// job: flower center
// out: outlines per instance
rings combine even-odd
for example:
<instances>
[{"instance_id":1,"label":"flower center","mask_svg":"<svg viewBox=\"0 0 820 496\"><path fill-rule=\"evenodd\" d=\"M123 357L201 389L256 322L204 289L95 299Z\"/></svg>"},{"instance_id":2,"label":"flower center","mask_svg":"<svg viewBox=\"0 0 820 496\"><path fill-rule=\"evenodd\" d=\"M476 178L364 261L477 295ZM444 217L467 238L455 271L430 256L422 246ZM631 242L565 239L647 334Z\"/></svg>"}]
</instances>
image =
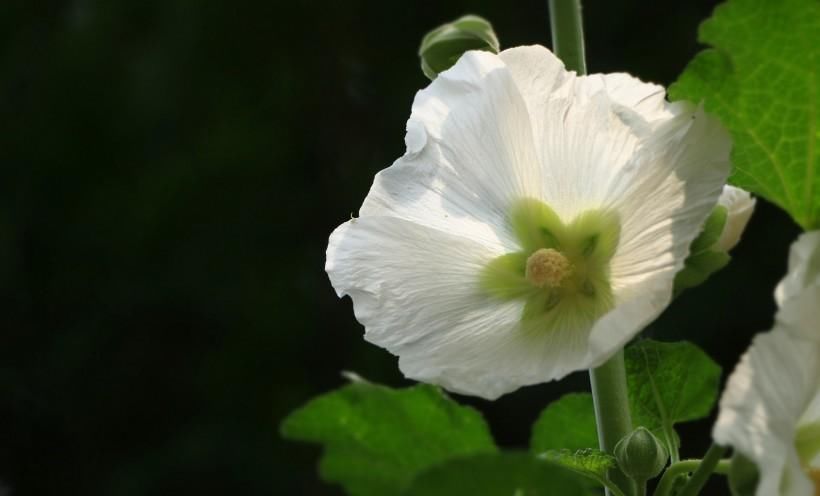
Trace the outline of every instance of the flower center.
<instances>
[{"instance_id":1,"label":"flower center","mask_svg":"<svg viewBox=\"0 0 820 496\"><path fill-rule=\"evenodd\" d=\"M568 259L558 250L551 248L540 248L530 255L526 262L525 277L530 283L539 288L547 287L556 288L572 273L572 265Z\"/></svg>"},{"instance_id":2,"label":"flower center","mask_svg":"<svg viewBox=\"0 0 820 496\"><path fill-rule=\"evenodd\" d=\"M601 209L592 209L581 212L568 222L563 221L554 210L540 200L523 198L513 204L509 213L510 227L521 250L500 255L491 260L482 268L479 278L479 287L485 293L501 300L518 300L524 302L521 317L521 331L535 335L559 329L582 329L589 326L615 306L615 299L610 277L610 262L619 246L620 222L616 213Z\"/></svg>"}]
</instances>

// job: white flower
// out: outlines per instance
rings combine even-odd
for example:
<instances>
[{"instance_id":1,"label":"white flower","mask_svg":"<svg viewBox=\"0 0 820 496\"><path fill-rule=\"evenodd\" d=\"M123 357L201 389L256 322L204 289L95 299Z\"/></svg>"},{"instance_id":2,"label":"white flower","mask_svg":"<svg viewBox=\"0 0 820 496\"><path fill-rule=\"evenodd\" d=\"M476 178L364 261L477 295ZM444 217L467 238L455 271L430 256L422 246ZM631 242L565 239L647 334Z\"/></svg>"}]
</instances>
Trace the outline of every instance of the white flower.
<instances>
[{"instance_id":1,"label":"white flower","mask_svg":"<svg viewBox=\"0 0 820 496\"><path fill-rule=\"evenodd\" d=\"M717 243L717 247L723 251L728 252L737 245L745 228L748 223L755 208L756 200L752 198L750 193L742 189L730 185L726 185L718 201L719 205L727 209L727 219L720 237Z\"/></svg>"},{"instance_id":2,"label":"white flower","mask_svg":"<svg viewBox=\"0 0 820 496\"><path fill-rule=\"evenodd\" d=\"M761 496L812 496L820 493L820 230L803 235L792 247L787 275L775 291L779 307L773 331L758 335L730 378L720 402L720 414L712 433L716 443L730 446L757 464L760 475L756 495Z\"/></svg>"},{"instance_id":3,"label":"white flower","mask_svg":"<svg viewBox=\"0 0 820 496\"><path fill-rule=\"evenodd\" d=\"M326 269L338 294L352 296L356 318L366 327L365 338L399 356L399 367L406 376L454 391L492 399L523 386L560 378L571 372L600 365L661 312L670 300L674 278L704 220L715 205L728 172L729 139L721 126L698 109L665 102L663 88L620 74L576 76L545 48L533 46L510 49L498 54L470 51L416 96L407 126L406 154L377 175L358 217L338 227L329 240Z\"/></svg>"}]
</instances>

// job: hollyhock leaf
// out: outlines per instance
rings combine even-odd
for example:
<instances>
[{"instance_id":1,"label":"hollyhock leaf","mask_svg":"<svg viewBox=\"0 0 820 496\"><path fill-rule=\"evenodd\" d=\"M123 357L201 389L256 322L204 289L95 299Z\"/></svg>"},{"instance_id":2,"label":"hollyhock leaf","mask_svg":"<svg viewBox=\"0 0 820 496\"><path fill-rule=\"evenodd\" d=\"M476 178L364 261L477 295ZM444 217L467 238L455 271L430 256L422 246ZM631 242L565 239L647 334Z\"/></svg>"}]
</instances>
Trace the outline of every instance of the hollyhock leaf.
<instances>
[{"instance_id":1,"label":"hollyhock leaf","mask_svg":"<svg viewBox=\"0 0 820 496\"><path fill-rule=\"evenodd\" d=\"M480 455L452 460L436 466L418 476L402 494L404 496L449 496L463 494L486 496L507 496L516 495L539 496L588 496L595 494L586 479L580 475L557 464L551 463L526 453L505 452L496 454Z\"/></svg>"},{"instance_id":2,"label":"hollyhock leaf","mask_svg":"<svg viewBox=\"0 0 820 496\"><path fill-rule=\"evenodd\" d=\"M715 9L713 16L702 24L699 31L699 40L712 46L695 57L669 91L670 98L703 101L707 111L718 116L731 132L734 142L732 183L759 195L781 206L805 229L820 227L820 78L817 70L820 65L820 44L816 35L820 30L820 3L815 0L731 0Z\"/></svg>"},{"instance_id":3,"label":"hollyhock leaf","mask_svg":"<svg viewBox=\"0 0 820 496\"><path fill-rule=\"evenodd\" d=\"M565 449L563 450L549 450L538 455L539 458L561 466L593 481L599 486L610 486L613 484L608 480L607 471L617 465L613 456L596 449L583 449L574 451Z\"/></svg>"},{"instance_id":4,"label":"hollyhock leaf","mask_svg":"<svg viewBox=\"0 0 820 496\"><path fill-rule=\"evenodd\" d=\"M530 448L533 453L540 453L550 450L560 449L577 450L598 447L598 440L592 395L588 393L570 393L549 404L542 412L533 426L530 444Z\"/></svg>"},{"instance_id":5,"label":"hollyhock leaf","mask_svg":"<svg viewBox=\"0 0 820 496\"><path fill-rule=\"evenodd\" d=\"M397 494L420 472L436 464L451 458L480 453L495 453L497 449L487 426L480 414L472 408L459 405L448 397L438 388L426 384L403 389L394 389L366 382L355 382L314 399L288 416L281 425L281 432L285 438L320 444L325 448L318 468L323 480L340 484L353 496L380 496L386 494Z\"/></svg>"},{"instance_id":6,"label":"hollyhock leaf","mask_svg":"<svg viewBox=\"0 0 820 496\"><path fill-rule=\"evenodd\" d=\"M625 354L626 368L632 418L634 426L642 426L650 430L664 442L669 453L676 453L679 442L672 426L678 423L707 417L717 400L721 368L705 353L693 344L688 342L665 343L651 340L642 340L627 348Z\"/></svg>"}]
</instances>

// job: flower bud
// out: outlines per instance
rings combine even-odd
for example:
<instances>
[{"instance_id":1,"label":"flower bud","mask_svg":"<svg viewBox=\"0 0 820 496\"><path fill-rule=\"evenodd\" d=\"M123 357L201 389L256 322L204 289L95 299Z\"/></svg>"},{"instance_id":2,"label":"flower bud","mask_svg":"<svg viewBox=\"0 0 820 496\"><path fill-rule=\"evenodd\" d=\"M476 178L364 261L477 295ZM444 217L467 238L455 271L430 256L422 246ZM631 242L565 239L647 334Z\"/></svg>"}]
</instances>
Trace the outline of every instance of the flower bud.
<instances>
[{"instance_id":1,"label":"flower bud","mask_svg":"<svg viewBox=\"0 0 820 496\"><path fill-rule=\"evenodd\" d=\"M701 232L690 246L690 253L685 262L683 269L676 275L675 284L675 296L683 291L701 284L713 274L727 265L731 258L728 253L738 242L753 212L756 201L747 191L725 184L717 205L705 222Z\"/></svg>"},{"instance_id":2,"label":"flower bud","mask_svg":"<svg viewBox=\"0 0 820 496\"><path fill-rule=\"evenodd\" d=\"M639 427L619 441L614 450L615 457L619 467L626 475L638 482L644 482L657 476L666 465L668 458L667 451L657 438L648 430L643 427Z\"/></svg>"},{"instance_id":3,"label":"flower bud","mask_svg":"<svg viewBox=\"0 0 820 496\"><path fill-rule=\"evenodd\" d=\"M730 185L725 185L718 201L719 205L727 208L727 214L726 221L721 234L716 244L716 248L726 252L730 251L739 241L744 230L750 219L755 207L756 200L752 198L750 193L744 190Z\"/></svg>"},{"instance_id":4,"label":"flower bud","mask_svg":"<svg viewBox=\"0 0 820 496\"><path fill-rule=\"evenodd\" d=\"M760 474L758 469L754 462L737 452L735 452L730 463L728 478L729 485L733 496L754 496L756 492Z\"/></svg>"},{"instance_id":5,"label":"flower bud","mask_svg":"<svg viewBox=\"0 0 820 496\"><path fill-rule=\"evenodd\" d=\"M483 18L473 15L466 15L452 22L440 26L424 36L419 49L422 70L427 77L432 80L441 72L450 68L456 63L463 53L469 50L483 50L498 53L500 48L498 40L490 23Z\"/></svg>"}]
</instances>

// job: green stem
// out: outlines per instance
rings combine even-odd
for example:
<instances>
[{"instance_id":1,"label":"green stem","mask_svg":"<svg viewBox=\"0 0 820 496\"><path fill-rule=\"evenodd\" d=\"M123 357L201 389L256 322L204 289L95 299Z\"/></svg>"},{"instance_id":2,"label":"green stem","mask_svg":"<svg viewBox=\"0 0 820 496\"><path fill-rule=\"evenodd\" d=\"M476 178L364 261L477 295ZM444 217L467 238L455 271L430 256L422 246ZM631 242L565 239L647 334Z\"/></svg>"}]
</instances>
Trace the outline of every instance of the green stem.
<instances>
[{"instance_id":1,"label":"green stem","mask_svg":"<svg viewBox=\"0 0 820 496\"><path fill-rule=\"evenodd\" d=\"M564 63L567 69L576 71L580 75L586 74L585 50L580 0L549 0L550 24L552 36L553 51Z\"/></svg>"},{"instance_id":2,"label":"green stem","mask_svg":"<svg viewBox=\"0 0 820 496\"><path fill-rule=\"evenodd\" d=\"M601 450L612 455L617 442L632 431L632 422L629 408L623 349L619 351L600 367L590 370L590 380L593 396L599 443ZM635 483L618 469L610 469L609 478L628 495L636 494Z\"/></svg>"},{"instance_id":3,"label":"green stem","mask_svg":"<svg viewBox=\"0 0 820 496\"><path fill-rule=\"evenodd\" d=\"M727 449L716 444L712 444L686 484L677 496L696 496L701 490L710 476L720 466L721 458Z\"/></svg>"},{"instance_id":4,"label":"green stem","mask_svg":"<svg viewBox=\"0 0 820 496\"><path fill-rule=\"evenodd\" d=\"M626 496L619 487L615 485L610 479L605 479L601 481L604 487L606 492L607 492L613 496Z\"/></svg>"},{"instance_id":5,"label":"green stem","mask_svg":"<svg viewBox=\"0 0 820 496\"><path fill-rule=\"evenodd\" d=\"M598 369L590 369L590 379L594 402L600 448L611 455L617 442L632 431L632 426L628 401L623 351L621 350ZM554 52L564 63L568 70L573 70L580 74L586 74L585 52L580 0L548 0L553 48ZM610 470L609 479L628 496L633 496L636 491L633 481L616 468ZM606 489L607 496L614 492Z\"/></svg>"},{"instance_id":6,"label":"green stem","mask_svg":"<svg viewBox=\"0 0 820 496\"><path fill-rule=\"evenodd\" d=\"M654 496L669 496L674 486L675 480L680 476L694 471L700 465L701 461L700 459L695 459L693 460L683 460L672 464L667 468L659 482L654 493Z\"/></svg>"},{"instance_id":7,"label":"green stem","mask_svg":"<svg viewBox=\"0 0 820 496\"><path fill-rule=\"evenodd\" d=\"M682 475L694 472L702 463L702 459L687 459L672 464L667 468L657 486L654 495L657 496L669 496L674 486L675 479ZM725 475L727 474L730 466L730 459L721 459L715 467L714 473Z\"/></svg>"},{"instance_id":8,"label":"green stem","mask_svg":"<svg viewBox=\"0 0 820 496\"><path fill-rule=\"evenodd\" d=\"M721 459L715 467L714 473L722 475L728 475L730 467L731 461L730 459Z\"/></svg>"},{"instance_id":9,"label":"green stem","mask_svg":"<svg viewBox=\"0 0 820 496\"><path fill-rule=\"evenodd\" d=\"M637 482L636 487L637 488L636 492L636 496L646 496L646 481L642 481L644 482Z\"/></svg>"}]
</instances>

